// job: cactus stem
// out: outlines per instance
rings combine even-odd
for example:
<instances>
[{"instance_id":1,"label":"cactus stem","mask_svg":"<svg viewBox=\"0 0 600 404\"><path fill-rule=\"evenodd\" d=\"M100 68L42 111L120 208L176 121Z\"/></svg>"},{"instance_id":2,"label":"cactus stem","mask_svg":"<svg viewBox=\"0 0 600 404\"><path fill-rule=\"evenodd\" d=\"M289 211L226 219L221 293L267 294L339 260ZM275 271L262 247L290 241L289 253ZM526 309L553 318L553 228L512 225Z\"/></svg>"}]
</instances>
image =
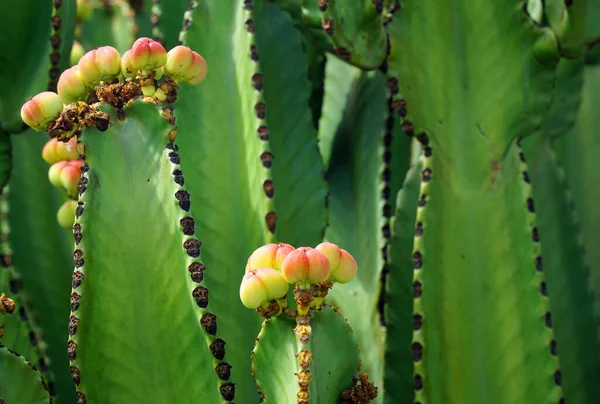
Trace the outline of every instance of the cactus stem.
<instances>
[{"instance_id":1,"label":"cactus stem","mask_svg":"<svg viewBox=\"0 0 600 404\"><path fill-rule=\"evenodd\" d=\"M160 27L160 17L162 16L162 12L160 2L160 0L152 0L151 14L152 34L154 40L162 44L164 39L164 35Z\"/></svg>"},{"instance_id":2,"label":"cactus stem","mask_svg":"<svg viewBox=\"0 0 600 404\"><path fill-rule=\"evenodd\" d=\"M527 198L525 207L530 213L532 217L532 238L534 242L534 249L533 253L539 286L542 300L541 309L541 315L549 332L548 351L552 357L555 369L553 375L554 387L560 391L562 398L562 382L561 371L559 367L558 353L556 347L556 341L554 337L554 333L552 328L551 315L549 307L549 301L546 288L546 284L543 269L540 238L536 224L536 215L533 206L533 200L532 185L524 179L523 184ZM519 153L520 165L523 179L528 178L527 164L519 142L517 142L516 146ZM562 402L563 398L559 400Z\"/></svg>"},{"instance_id":3,"label":"cactus stem","mask_svg":"<svg viewBox=\"0 0 600 404\"><path fill-rule=\"evenodd\" d=\"M571 214L572 222L576 229L576 242L585 265L585 275L587 279L592 276L588 255L585 249L583 237L581 231L581 222L576 202L566 176L564 168L560 162L554 147L549 147L550 157L555 168L559 180L563 188L565 198ZM600 318L600 305L596 298L594 299L593 283L588 281L588 292L592 298L595 318ZM597 338L600 343L600 324L596 323L597 329Z\"/></svg>"},{"instance_id":4,"label":"cactus stem","mask_svg":"<svg viewBox=\"0 0 600 404\"><path fill-rule=\"evenodd\" d=\"M182 24L182 28L180 32L178 41L178 45L183 45L185 36L186 36L187 32L190 28L193 20L192 16L193 10L197 7L198 3L194 0L190 0L187 9L184 13Z\"/></svg>"},{"instance_id":5,"label":"cactus stem","mask_svg":"<svg viewBox=\"0 0 600 404\"><path fill-rule=\"evenodd\" d=\"M50 54L50 63L49 76L48 91L56 92L57 84L60 73L59 63L61 59L61 54L60 54L62 38L61 39L62 29L62 15L61 17L62 0L54 0L52 3L52 8L51 24L52 30L50 39L52 50Z\"/></svg>"},{"instance_id":6,"label":"cactus stem","mask_svg":"<svg viewBox=\"0 0 600 404\"><path fill-rule=\"evenodd\" d=\"M183 217L179 221L183 235L183 246L188 256L188 271L191 281L190 294L198 308L200 323L205 332L206 342L213 355L214 370L220 380L219 390L223 399L228 402L234 399L235 387L231 380L231 365L225 361L225 342L217 334L217 316L209 310L209 291L206 287L204 277L205 266L200 259L200 250L201 242L195 238L195 220L187 213L190 209L189 193L183 189L184 180L183 173L179 164L178 146L171 141L166 147L164 155L171 162L171 171L176 188L175 197L183 213ZM173 116L168 108L163 108L162 116L174 127L174 120L169 118Z\"/></svg>"},{"instance_id":7,"label":"cactus stem","mask_svg":"<svg viewBox=\"0 0 600 404\"><path fill-rule=\"evenodd\" d=\"M296 326L294 330L296 335L298 351L296 355L301 371L294 374L298 380L298 385L299 389L297 394L298 404L308 404L310 401L310 395L309 388L312 377L310 367L313 356L311 350L311 341L310 341L312 330L309 321L309 315L298 315L296 318Z\"/></svg>"},{"instance_id":8,"label":"cactus stem","mask_svg":"<svg viewBox=\"0 0 600 404\"><path fill-rule=\"evenodd\" d=\"M3 294L0 297L0 313L5 314L9 314L16 310L20 318L24 323L29 335L29 341L32 346L35 353L39 369L45 382L44 385L49 387L51 397L55 396L54 385L54 377L48 367L51 361L47 356L46 345L41 336L41 331L38 326L27 296L22 289L22 283L20 278L13 268L12 251L9 244L8 208L8 193L9 187L5 186L0 195L0 224L2 228L0 238L0 270L4 270L8 272L8 278L10 290L14 300L7 297ZM0 330L0 337L2 334L2 330Z\"/></svg>"}]
</instances>

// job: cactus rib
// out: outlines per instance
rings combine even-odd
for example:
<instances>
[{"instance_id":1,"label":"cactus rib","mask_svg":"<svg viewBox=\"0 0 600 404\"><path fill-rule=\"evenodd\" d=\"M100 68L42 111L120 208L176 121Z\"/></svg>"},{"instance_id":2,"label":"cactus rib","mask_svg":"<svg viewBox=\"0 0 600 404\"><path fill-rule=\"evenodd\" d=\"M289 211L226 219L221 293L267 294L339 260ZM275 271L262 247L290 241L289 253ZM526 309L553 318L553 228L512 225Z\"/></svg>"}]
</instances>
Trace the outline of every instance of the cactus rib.
<instances>
[{"instance_id":1,"label":"cactus rib","mask_svg":"<svg viewBox=\"0 0 600 404\"><path fill-rule=\"evenodd\" d=\"M76 4L75 0L53 0L52 4L51 31L50 42L52 50L50 54L49 77L48 90L55 92L58 79L62 71L68 67L70 53L73 41L75 25Z\"/></svg>"}]
</instances>

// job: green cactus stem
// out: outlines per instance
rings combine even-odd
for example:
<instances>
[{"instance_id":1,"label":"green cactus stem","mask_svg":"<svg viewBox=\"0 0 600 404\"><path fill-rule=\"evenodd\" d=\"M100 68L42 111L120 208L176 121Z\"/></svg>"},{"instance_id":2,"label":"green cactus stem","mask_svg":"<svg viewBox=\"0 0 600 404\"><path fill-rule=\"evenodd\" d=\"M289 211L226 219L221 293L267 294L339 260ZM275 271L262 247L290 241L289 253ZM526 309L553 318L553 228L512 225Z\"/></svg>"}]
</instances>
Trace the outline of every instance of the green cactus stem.
<instances>
[{"instance_id":1,"label":"green cactus stem","mask_svg":"<svg viewBox=\"0 0 600 404\"><path fill-rule=\"evenodd\" d=\"M10 229L9 238L14 268L22 280L25 290L29 290L29 298L43 332L52 371L56 378L56 395L62 402L69 403L75 401L75 392L74 385L70 377L68 359L65 354L65 342L68 336L69 297L71 291L70 282L72 271L72 239L71 232L60 228L56 218L57 211L66 198L65 194L52 186L48 180L48 164L41 158L42 150L46 142L46 137L30 129L21 135L12 139L14 154L21 157L14 160L14 166L9 185L8 200L9 209L8 220Z\"/></svg>"},{"instance_id":2,"label":"green cactus stem","mask_svg":"<svg viewBox=\"0 0 600 404\"><path fill-rule=\"evenodd\" d=\"M135 28L135 13L126 0L114 0L109 2L93 1L93 2L92 15L87 19L80 22L79 35L75 36L85 49L92 49L107 45L112 46L122 53L131 47L136 37Z\"/></svg>"},{"instance_id":3,"label":"green cactus stem","mask_svg":"<svg viewBox=\"0 0 600 404\"><path fill-rule=\"evenodd\" d=\"M575 91L583 85L583 58L573 60L563 59L559 62L552 105L539 133L524 141L524 152L531 164L530 174L540 232L543 236L542 251L557 345L559 349L565 399L573 404L600 401L600 358L587 353L599 348L589 281L590 272L580 231L580 220L577 210L578 201L574 199L555 149L557 139L572 132L581 99L581 91Z\"/></svg>"},{"instance_id":4,"label":"green cactus stem","mask_svg":"<svg viewBox=\"0 0 600 404\"><path fill-rule=\"evenodd\" d=\"M335 309L326 305L321 311L312 311L310 317L299 317L294 320L284 315L265 320L252 354L252 369L258 386L264 398L264 403L305 403L309 402L306 394L301 392L309 392L310 402L331 404L340 402L343 391L352 387L353 377L358 374L360 365L359 350L354 338L352 329L342 315Z\"/></svg>"},{"instance_id":5,"label":"green cactus stem","mask_svg":"<svg viewBox=\"0 0 600 404\"><path fill-rule=\"evenodd\" d=\"M94 129L84 130L80 139L85 146L85 164L79 190L79 199L74 228L75 244L68 349L72 375L77 387L79 400L116 403L153 401L160 402L216 402L234 400L234 389L225 352L225 342L218 337L217 318L212 311L214 294L209 294L204 282L205 268L200 259L200 241L195 238L195 221L190 215L190 194L183 188L184 180L179 164L178 148L172 142L177 130L168 123L174 120L169 110L137 100L123 110L124 114L110 111L111 127L103 134L94 133Z\"/></svg>"},{"instance_id":6,"label":"green cactus stem","mask_svg":"<svg viewBox=\"0 0 600 404\"><path fill-rule=\"evenodd\" d=\"M441 5L437 2L420 1L403 4L388 26L390 45L387 76L398 78L399 93L404 97L415 135L424 147L424 160L417 208L415 230L420 222L423 230L416 232L412 251L414 315L422 316L421 328L414 331L412 344L414 367L413 383L416 401L455 403L464 402L525 402L556 403L563 397L562 381L543 271L540 241L543 237L536 224L527 165L515 140L532 134L540 125L550 105L558 58L557 42L552 32L535 24L516 1L510 8L481 1Z\"/></svg>"},{"instance_id":7,"label":"green cactus stem","mask_svg":"<svg viewBox=\"0 0 600 404\"><path fill-rule=\"evenodd\" d=\"M18 353L0 344L0 384L0 402L7 403L47 404L52 403L47 386L36 367Z\"/></svg>"},{"instance_id":8,"label":"green cactus stem","mask_svg":"<svg viewBox=\"0 0 600 404\"><path fill-rule=\"evenodd\" d=\"M410 169L397 198L395 214L391 222L391 230L392 234L388 250L389 264L389 274L387 278L386 321L387 326L385 364L385 404L408 404L414 402L413 374L413 353L411 349L413 330L420 329L423 319L421 314L413 314L413 298L411 284L413 279L412 262L411 258L414 236L423 231L423 223L416 223L417 205L421 179L422 164L419 160ZM407 328L406 324L413 324Z\"/></svg>"},{"instance_id":9,"label":"green cactus stem","mask_svg":"<svg viewBox=\"0 0 600 404\"><path fill-rule=\"evenodd\" d=\"M268 130L268 139L262 139L263 143L269 144L271 154L261 154L260 159L263 167L269 166L274 185L270 192L277 215L277 225L275 229L275 240L285 240L294 246L307 245L316 245L321 241L326 223L326 185L323 176L324 169L312 123L309 106L310 92L307 61L302 51L301 37L294 29L290 17L273 5L263 1L255 1L252 12L257 46L259 51L261 74L260 83L264 88L264 97L267 107L266 123Z\"/></svg>"},{"instance_id":10,"label":"green cactus stem","mask_svg":"<svg viewBox=\"0 0 600 404\"><path fill-rule=\"evenodd\" d=\"M352 1L342 0L319 0L319 8L322 12L322 26L326 33L332 37L334 44L334 53L341 58L356 66L366 69L373 69L379 67L387 56L388 40L383 24L383 0L356 0Z\"/></svg>"},{"instance_id":11,"label":"green cactus stem","mask_svg":"<svg viewBox=\"0 0 600 404\"><path fill-rule=\"evenodd\" d=\"M362 348L361 353L364 367L377 387L381 388L383 383L384 332L379 311L381 280L386 258L384 253L389 235L389 216L391 212L388 203L390 188L388 182L393 174L398 181L403 175L404 166L391 167L386 148L390 140L386 126L388 114L385 78L381 72L358 73L355 69L356 74L345 76L353 82L347 87L339 85L341 96L348 87L347 101L340 97L344 105L328 104L338 97L326 95L319 136L331 133L331 128L335 128L327 172L330 188L330 221L325 236L326 240L342 246L356 258L359 270L357 277L351 282L338 288L333 288L325 301L337 306L354 327L358 342ZM329 58L325 85L327 94L330 79L333 93L338 82L342 82L349 66L337 59ZM397 148L392 153L409 155L410 149ZM360 236L355 232L361 228Z\"/></svg>"},{"instance_id":12,"label":"green cactus stem","mask_svg":"<svg viewBox=\"0 0 600 404\"><path fill-rule=\"evenodd\" d=\"M24 290L22 280L14 270L12 250L8 242L10 237L9 226L7 219L8 211L7 195L8 191L5 187L0 198L0 219L2 231L0 237L0 289L7 290L15 305L12 309L13 313L9 316L0 316L0 326L3 330L0 341L11 350L18 351L36 364L48 384L51 395L55 396L54 377L49 368L51 362L47 355L47 346L42 337L42 333L38 325L27 295Z\"/></svg>"},{"instance_id":13,"label":"green cactus stem","mask_svg":"<svg viewBox=\"0 0 600 404\"><path fill-rule=\"evenodd\" d=\"M56 91L56 86L60 73L70 65L70 55L74 41L76 17L76 0L53 0L51 23L52 28L50 38L51 46L52 50L50 54L49 81L47 89L50 91Z\"/></svg>"},{"instance_id":14,"label":"green cactus stem","mask_svg":"<svg viewBox=\"0 0 600 404\"><path fill-rule=\"evenodd\" d=\"M29 96L44 90L48 84L49 57L51 48L50 41L50 24L52 5L51 1L26 0L20 3L18 7L11 7L7 4L2 5L2 15L5 22L0 28L0 46L3 50L0 61L3 67L0 71L0 83L10 83L10 85L0 85L0 131L14 133L23 131L24 127L19 115L19 109L25 99Z\"/></svg>"}]
</instances>

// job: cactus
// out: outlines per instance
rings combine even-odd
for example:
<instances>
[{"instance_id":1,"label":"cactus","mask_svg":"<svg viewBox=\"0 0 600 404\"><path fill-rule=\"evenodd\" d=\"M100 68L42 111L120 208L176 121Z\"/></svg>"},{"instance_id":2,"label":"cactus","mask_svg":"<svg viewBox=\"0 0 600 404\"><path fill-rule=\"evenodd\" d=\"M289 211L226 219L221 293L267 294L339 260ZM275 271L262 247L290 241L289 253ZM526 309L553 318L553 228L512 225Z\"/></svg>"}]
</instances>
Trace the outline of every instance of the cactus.
<instances>
[{"instance_id":1,"label":"cactus","mask_svg":"<svg viewBox=\"0 0 600 404\"><path fill-rule=\"evenodd\" d=\"M600 3L596 1L441 2L430 0L23 0L18 7L4 7L6 24L0 26L0 188L0 402L121 403L459 403L594 403L600 401L599 314L600 272L597 176L600 74Z\"/></svg>"}]
</instances>

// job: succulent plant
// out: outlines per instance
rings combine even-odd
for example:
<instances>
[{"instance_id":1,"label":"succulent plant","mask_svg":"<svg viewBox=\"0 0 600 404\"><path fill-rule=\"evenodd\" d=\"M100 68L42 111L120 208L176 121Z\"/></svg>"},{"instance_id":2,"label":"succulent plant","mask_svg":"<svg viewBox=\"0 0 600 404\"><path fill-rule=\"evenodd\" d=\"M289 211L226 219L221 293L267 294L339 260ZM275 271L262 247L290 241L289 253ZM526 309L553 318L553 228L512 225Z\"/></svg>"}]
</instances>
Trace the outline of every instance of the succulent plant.
<instances>
[{"instance_id":1,"label":"succulent plant","mask_svg":"<svg viewBox=\"0 0 600 404\"><path fill-rule=\"evenodd\" d=\"M600 195L595 164L600 154L600 1L441 2L432 0L23 0L18 7L3 7L0 90L0 403L321 403L580 403L600 403L599 317L600 313Z\"/></svg>"}]
</instances>

